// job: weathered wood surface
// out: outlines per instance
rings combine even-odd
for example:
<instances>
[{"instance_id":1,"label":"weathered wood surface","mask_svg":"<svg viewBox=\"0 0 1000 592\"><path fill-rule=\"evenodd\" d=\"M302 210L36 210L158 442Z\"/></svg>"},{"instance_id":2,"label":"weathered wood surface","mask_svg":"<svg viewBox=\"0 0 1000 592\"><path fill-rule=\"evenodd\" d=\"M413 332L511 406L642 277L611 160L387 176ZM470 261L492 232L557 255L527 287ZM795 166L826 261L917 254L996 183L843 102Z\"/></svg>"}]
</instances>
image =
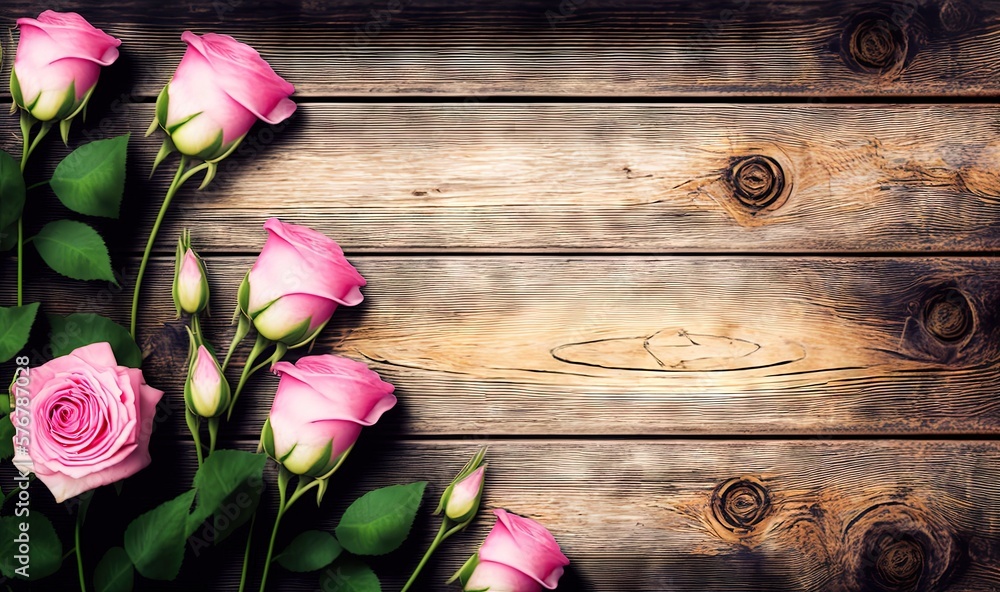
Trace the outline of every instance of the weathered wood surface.
<instances>
[{"instance_id":1,"label":"weathered wood surface","mask_svg":"<svg viewBox=\"0 0 1000 592\"><path fill-rule=\"evenodd\" d=\"M407 479L431 481L416 528L429 536L437 522L429 515L453 472L482 444L489 445L489 476L484 501L486 507L501 507L539 519L551 529L573 562L559 589L564 592L587 590L673 592L792 590L805 592L940 590L989 592L1000 586L996 557L1000 550L1000 506L992 502L1000 493L1000 445L994 441L709 441L641 440L580 441L551 440L513 441L384 442L365 435L319 511L307 501L293 508L278 539L279 549L305 528L333 529L346 503L369 489ZM191 590L235 590L244 530L214 550L203 545L211 533L202 528L190 542L181 581ZM96 497L87 522L118 533L114 525L132 518L121 513L120 499L146 507L180 492L186 480L166 482L151 468L128 482L121 499L108 490ZM446 542L419 590L444 590L443 581L476 549L494 520L484 513L468 531ZM389 590L398 590L404 574L429 540L425 537L374 563ZM173 474L191 475L193 450L161 446L153 449L155 465ZM291 574L275 567L274 590L316 591L318 574ZM277 500L272 486L255 536L264 538ZM176 589L143 580L142 591ZM87 552L93 562L104 552L100 546ZM49 494L35 486L37 501ZM64 511L55 517L69 523Z\"/></svg>"},{"instance_id":2,"label":"weathered wood surface","mask_svg":"<svg viewBox=\"0 0 1000 592\"><path fill-rule=\"evenodd\" d=\"M991 96L1000 92L995 57L1000 51L1000 7L991 2L972 0L905 0L870 3L817 0L682 2L591 0L522 0L517 2L424 0L350 0L345 2L216 0L209 2L169 3L9 0L2 5L4 21L50 8L78 11L124 41L124 58L109 75L134 81L133 93L154 97L169 78L185 48L178 38L183 29L226 32L253 44L305 97L413 95L737 96L756 95L829 96Z\"/></svg>"},{"instance_id":3,"label":"weathered wood surface","mask_svg":"<svg viewBox=\"0 0 1000 592\"><path fill-rule=\"evenodd\" d=\"M980 106L834 106L525 104L482 104L306 104L286 127L256 129L237 155L223 163L217 178L203 193L187 187L177 201L158 246L161 252L172 252L175 234L185 225L195 226L203 251L252 252L258 248L261 222L272 214L309 225L333 236L350 252L423 251L793 252L1000 251L1000 141L996 108ZM133 132L132 173L124 209L126 225L138 224L137 233L119 233L116 250L140 250L177 161L170 159L152 181L145 180L162 137L141 138L152 116L152 104L98 112L74 134L82 140ZM17 118L0 118L0 148L16 151ZM36 225L64 213L36 202ZM51 150L65 152L54 140Z\"/></svg>"},{"instance_id":4,"label":"weathered wood surface","mask_svg":"<svg viewBox=\"0 0 1000 592\"><path fill-rule=\"evenodd\" d=\"M339 309L318 347L367 361L399 389L402 405L399 430L412 434L856 434L1000 433L1000 322L1000 277L996 260L971 258L538 257L353 257L353 261L368 280L365 302L356 309ZM149 269L141 321L151 384L181 393L187 341L181 322L162 323L174 317L170 288L172 262L160 258ZM101 308L124 311L131 293L42 276L27 285L27 302L45 295L49 313ZM254 259L248 257L210 258L214 315L204 323L220 347L228 342L236 288ZM255 379L240 406L239 433L258 434L277 379L264 375ZM5 273L0 292L10 292L12 276ZM127 282L137 265L123 260Z\"/></svg>"},{"instance_id":5,"label":"weathered wood surface","mask_svg":"<svg viewBox=\"0 0 1000 592\"><path fill-rule=\"evenodd\" d=\"M122 498L102 490L88 518L88 570L132 518L186 486L193 470L181 403L184 333L168 299L173 245L180 228L192 227L213 276L214 315L205 326L223 344L237 283L265 238L260 226L269 215L312 226L337 239L369 281L363 306L339 312L316 349L365 360L397 386L401 404L365 435L319 513L305 505L292 511L278 546L306 527L332 528L347 501L377 485L431 479L417 539L398 554L375 562L388 590L396 589L433 528L428 514L445 483L479 444L491 444L486 504L536 517L553 530L573 562L560 591L991 591L1000 590L1000 400L1000 174L1000 130L992 101L1000 92L1000 3L966 0L708 2L356 0L227 0L193 3L8 0L0 8L3 23L47 9L76 10L124 41L121 61L105 72L86 123L74 125L74 143L132 131L130 173L122 221L88 220L106 232L125 289L57 279L28 248L27 301L44 299L47 313L98 311L125 322L135 260L169 179L166 171L145 179L160 139L142 137L156 96L184 52L181 30L226 32L254 45L298 89L299 113L285 126L255 129L205 193L184 189L166 225L147 279L141 327L149 381L167 391L154 441L154 466L128 482ZM235 590L242 546L233 541L194 560L189 553L181 583L188 590ZM263 374L252 380L234 422L223 429L229 445L251 448L264 416L277 379ZM448 543L420 590L435 590L481 541L493 520L485 517ZM29 201L29 231L67 213L43 190ZM33 500L71 540L71 520L36 482ZM277 571L274 589L316 591L318 577ZM16 118L0 118L0 148L17 153ZM13 294L13 262L0 261L0 294ZM46 589L74 589L76 575L69 564ZM4 37L0 81L7 80L15 34ZM143 580L143 592L177 588Z\"/></svg>"}]
</instances>

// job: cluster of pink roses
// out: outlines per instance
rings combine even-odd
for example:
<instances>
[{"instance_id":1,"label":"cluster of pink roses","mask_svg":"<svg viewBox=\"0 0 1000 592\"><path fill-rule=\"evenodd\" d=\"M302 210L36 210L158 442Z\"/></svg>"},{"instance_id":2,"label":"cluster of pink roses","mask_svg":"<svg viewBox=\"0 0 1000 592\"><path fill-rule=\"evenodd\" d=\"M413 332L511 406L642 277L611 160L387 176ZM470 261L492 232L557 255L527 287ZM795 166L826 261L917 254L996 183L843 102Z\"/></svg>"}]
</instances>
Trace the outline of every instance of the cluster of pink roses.
<instances>
[{"instance_id":1,"label":"cluster of pink roses","mask_svg":"<svg viewBox=\"0 0 1000 592\"><path fill-rule=\"evenodd\" d=\"M212 438L211 454L220 417L230 412L249 374L268 364L280 380L261 437L262 451L281 465L282 474L298 475L301 483L321 488L351 450L364 427L372 425L397 403L393 387L361 362L329 354L304 356L294 363L280 360L287 350L312 344L339 307L361 304L365 280L334 241L315 230L271 219L264 224L269 237L239 291L237 336L222 364L201 332L198 316L208 306L209 290L205 264L191 248L187 233L181 238L172 293L179 313L190 315L192 343L184 401L201 462L200 420L208 419ZM120 365L108 342L82 346L71 353L25 371L29 381L11 397L17 403L9 418L16 425L32 425L30 443L16 454L15 463L25 472L34 472L60 502L84 492L131 476L151 462L148 448L157 404L165 393L146 384L141 370ZM258 119L275 124L290 116L297 106L287 97L294 91L253 49L225 35L183 33L188 48L174 76L158 98L154 125L168 134L157 163L173 150L182 154L182 163L161 212L161 218L173 193L193 171L206 170L210 180L214 164L231 153ZM39 121L71 121L87 104L103 67L116 61L120 41L93 27L78 14L47 11L35 19L18 19L21 35L11 80L15 105ZM482 547L455 576L467 591L524 592L554 589L568 561L551 534L537 522L495 509L498 520ZM476 517L486 472L481 455L445 490L440 507L447 525L461 530ZM232 352L252 328L258 336L236 389L231 389L224 373ZM275 347L266 365L253 365L269 347ZM188 158L205 161L185 173Z\"/></svg>"}]
</instances>

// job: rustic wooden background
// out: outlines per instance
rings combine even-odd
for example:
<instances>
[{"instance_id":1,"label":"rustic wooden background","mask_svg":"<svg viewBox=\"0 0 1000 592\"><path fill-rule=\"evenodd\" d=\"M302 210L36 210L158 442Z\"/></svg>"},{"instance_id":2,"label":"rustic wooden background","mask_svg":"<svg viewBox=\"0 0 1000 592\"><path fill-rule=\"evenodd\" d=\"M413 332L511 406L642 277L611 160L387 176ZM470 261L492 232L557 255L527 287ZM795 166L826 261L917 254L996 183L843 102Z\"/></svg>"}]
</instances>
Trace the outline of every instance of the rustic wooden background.
<instances>
[{"instance_id":1,"label":"rustic wooden background","mask_svg":"<svg viewBox=\"0 0 1000 592\"><path fill-rule=\"evenodd\" d=\"M212 275L215 313L207 327L224 344L237 283L265 238L260 225L269 215L312 226L337 239L369 282L363 306L339 312L318 347L364 360L397 386L401 404L364 436L321 511L297 506L281 540L308 524L332 528L346 502L371 487L423 478L432 482L418 528L429 532L428 512L453 472L484 442L491 446L486 503L537 518L551 528L573 563L559 589L608 591L1000 591L1000 275L1000 67L1000 4L984 0L824 1L474 0L221 0L194 2L4 0L3 26L47 8L76 11L123 40L122 59L105 73L85 124L74 126L73 143L132 131L130 175L122 222L92 221L107 232L126 290L58 279L31 254L27 300L45 299L49 313L100 310L124 323L138 254L169 179L166 171L145 179L160 138L142 138L155 98L182 55L181 30L225 32L253 45L297 88L298 113L285 125L257 128L207 191L183 190L164 228L148 280L141 330L149 382L168 391L151 468L127 483L121 498L102 490L85 531L88 567L120 539L121 524L184 487L193 468L181 411L183 328L173 317L169 293L173 246L182 227L191 227ZM182 579L190 590L235 590L241 545L231 542L186 558ZM226 431L230 446L253 447L277 379L257 376ZM447 544L421 587L433 591L472 552L493 521L484 517ZM429 537L421 536L399 553L376 563L387 590L395 590ZM29 203L29 230L66 213L50 195ZM277 571L274 590L317 590L318 577ZM33 499L67 530L71 519L37 486ZM16 151L16 117L0 119L0 148ZM12 265L4 261L0 294L13 295ZM72 565L64 580L38 590L72 589ZM50 141L45 151L62 155L68 150ZM144 581L138 590L167 589Z\"/></svg>"}]
</instances>

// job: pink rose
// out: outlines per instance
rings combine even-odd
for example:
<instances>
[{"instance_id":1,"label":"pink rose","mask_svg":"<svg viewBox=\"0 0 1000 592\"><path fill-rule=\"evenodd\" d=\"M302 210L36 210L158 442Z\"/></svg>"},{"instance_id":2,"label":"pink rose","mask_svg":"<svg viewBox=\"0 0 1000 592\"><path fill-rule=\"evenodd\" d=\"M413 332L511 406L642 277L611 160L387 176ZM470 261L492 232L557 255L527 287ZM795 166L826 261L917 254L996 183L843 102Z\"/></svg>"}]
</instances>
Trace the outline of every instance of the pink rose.
<instances>
[{"instance_id":1,"label":"pink rose","mask_svg":"<svg viewBox=\"0 0 1000 592\"><path fill-rule=\"evenodd\" d=\"M252 48L228 36L212 33L199 36L186 30L180 38L189 45L173 77L157 101L157 122L170 136L175 147L183 154L210 161L222 157L235 147L258 119L274 125L286 119L296 110L296 104L288 98L294 91L294 87L276 74L267 62Z\"/></svg>"},{"instance_id":2,"label":"pink rose","mask_svg":"<svg viewBox=\"0 0 1000 592\"><path fill-rule=\"evenodd\" d=\"M382 415L396 404L393 385L385 382L363 363L332 355L304 356L294 364L283 361L275 364L273 370L281 378L262 437L264 450L294 474L322 477L335 467L341 458L355 443L363 427L374 425Z\"/></svg>"},{"instance_id":3,"label":"pink rose","mask_svg":"<svg viewBox=\"0 0 1000 592\"><path fill-rule=\"evenodd\" d=\"M44 11L37 19L23 18L17 20L20 36L11 78L12 95L17 105L41 121L70 119L82 108L98 80L101 67L111 65L118 57L119 40L94 27L78 14Z\"/></svg>"},{"instance_id":4,"label":"pink rose","mask_svg":"<svg viewBox=\"0 0 1000 592\"><path fill-rule=\"evenodd\" d=\"M50 490L58 502L103 485L115 482L134 474L151 463L148 449L156 405L164 393L147 385L140 370L118 365L109 343L96 343L76 349L71 353L29 370L26 394L13 389L17 397L25 396L11 416L14 425L26 428L29 440L27 460L22 455L14 458L19 466L27 465ZM25 427L25 411L28 415Z\"/></svg>"},{"instance_id":5,"label":"pink rose","mask_svg":"<svg viewBox=\"0 0 1000 592\"><path fill-rule=\"evenodd\" d=\"M311 341L330 319L338 305L353 306L364 300L360 290L367 282L347 260L337 243L320 233L306 227L284 223L273 217L263 225L269 234L261 253L249 273L241 292L241 308L261 335L273 341L296 347Z\"/></svg>"},{"instance_id":6,"label":"pink rose","mask_svg":"<svg viewBox=\"0 0 1000 592\"><path fill-rule=\"evenodd\" d=\"M507 512L501 509L495 509L498 520L478 552L459 573L466 591L487 590L494 592L539 592L543 589L555 589L569 561L550 532L537 522Z\"/></svg>"}]
</instances>

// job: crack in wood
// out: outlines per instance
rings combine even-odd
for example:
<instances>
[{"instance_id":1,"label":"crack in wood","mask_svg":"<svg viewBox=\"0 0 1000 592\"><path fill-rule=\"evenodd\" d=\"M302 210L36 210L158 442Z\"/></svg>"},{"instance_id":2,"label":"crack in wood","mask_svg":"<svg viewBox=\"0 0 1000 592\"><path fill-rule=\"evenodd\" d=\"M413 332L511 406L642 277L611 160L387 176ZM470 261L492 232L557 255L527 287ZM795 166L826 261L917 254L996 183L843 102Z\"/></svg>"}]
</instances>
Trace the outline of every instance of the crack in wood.
<instances>
[{"instance_id":1,"label":"crack in wood","mask_svg":"<svg viewBox=\"0 0 1000 592\"><path fill-rule=\"evenodd\" d=\"M766 345L748 339L704 333L694 333L682 328L667 328L646 336L616 337L563 344L550 350L552 357L563 363L617 370L676 372L709 372L747 370L787 365L806 359L806 350L801 345L780 339Z\"/></svg>"}]
</instances>

